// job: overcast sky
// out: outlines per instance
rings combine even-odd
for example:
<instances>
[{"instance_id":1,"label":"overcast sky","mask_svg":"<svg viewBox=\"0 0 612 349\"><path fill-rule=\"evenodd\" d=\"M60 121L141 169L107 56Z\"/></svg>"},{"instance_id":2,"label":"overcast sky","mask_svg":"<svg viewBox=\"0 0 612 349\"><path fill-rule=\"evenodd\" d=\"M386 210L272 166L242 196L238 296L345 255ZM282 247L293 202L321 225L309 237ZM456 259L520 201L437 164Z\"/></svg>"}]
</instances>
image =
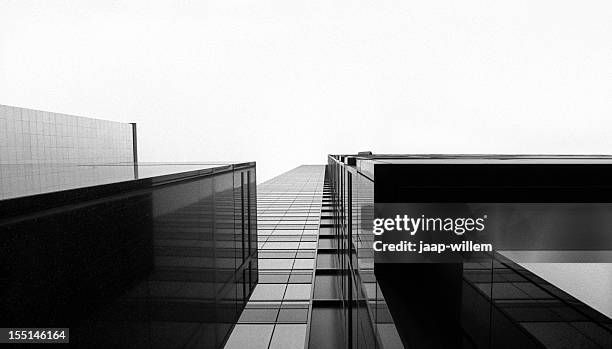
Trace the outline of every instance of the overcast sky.
<instances>
[{"instance_id":1,"label":"overcast sky","mask_svg":"<svg viewBox=\"0 0 612 349\"><path fill-rule=\"evenodd\" d=\"M139 124L139 156L144 161L256 160L260 182L303 163L325 163L327 153L351 153L367 149L380 153L612 153L612 1L598 1L420 1L292 1L130 1L12 1L0 0L0 103Z\"/></svg>"}]
</instances>

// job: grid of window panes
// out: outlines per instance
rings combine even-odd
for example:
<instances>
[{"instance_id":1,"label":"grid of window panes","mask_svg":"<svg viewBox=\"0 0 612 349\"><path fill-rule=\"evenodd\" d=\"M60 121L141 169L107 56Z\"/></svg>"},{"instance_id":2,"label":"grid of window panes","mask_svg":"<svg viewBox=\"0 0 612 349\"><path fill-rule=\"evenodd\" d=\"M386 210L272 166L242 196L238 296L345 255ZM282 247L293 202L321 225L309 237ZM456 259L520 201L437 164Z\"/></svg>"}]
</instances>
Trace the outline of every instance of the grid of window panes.
<instances>
[{"instance_id":1,"label":"grid of window panes","mask_svg":"<svg viewBox=\"0 0 612 349\"><path fill-rule=\"evenodd\" d=\"M130 163L134 160L132 125L131 124L8 106L0 104L0 199L36 194L43 192L63 190L69 187L92 185L103 178L114 177L128 178L134 171L127 167L111 167L92 169L86 167L65 166L69 164L91 165L95 164Z\"/></svg>"},{"instance_id":2,"label":"grid of window panes","mask_svg":"<svg viewBox=\"0 0 612 349\"><path fill-rule=\"evenodd\" d=\"M304 348L306 344L312 304L313 278L320 221L325 171L325 166L310 165L301 166L263 183L258 185L257 203L258 215L258 254L259 282L252 294L239 320L226 344L225 349L244 348L262 349L273 348Z\"/></svg>"}]
</instances>

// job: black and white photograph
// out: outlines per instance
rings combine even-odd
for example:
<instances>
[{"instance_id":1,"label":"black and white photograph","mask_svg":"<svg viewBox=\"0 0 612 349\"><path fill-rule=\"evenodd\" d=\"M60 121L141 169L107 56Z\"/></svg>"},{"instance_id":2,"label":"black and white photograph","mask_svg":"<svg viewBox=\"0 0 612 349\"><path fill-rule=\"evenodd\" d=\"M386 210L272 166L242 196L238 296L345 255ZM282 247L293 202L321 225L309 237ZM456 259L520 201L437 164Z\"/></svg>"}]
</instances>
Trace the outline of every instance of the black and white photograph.
<instances>
[{"instance_id":1,"label":"black and white photograph","mask_svg":"<svg viewBox=\"0 0 612 349\"><path fill-rule=\"evenodd\" d=\"M522 0L514 1L384 0L0 0L0 348L274 349L612 349L612 1Z\"/></svg>"}]
</instances>

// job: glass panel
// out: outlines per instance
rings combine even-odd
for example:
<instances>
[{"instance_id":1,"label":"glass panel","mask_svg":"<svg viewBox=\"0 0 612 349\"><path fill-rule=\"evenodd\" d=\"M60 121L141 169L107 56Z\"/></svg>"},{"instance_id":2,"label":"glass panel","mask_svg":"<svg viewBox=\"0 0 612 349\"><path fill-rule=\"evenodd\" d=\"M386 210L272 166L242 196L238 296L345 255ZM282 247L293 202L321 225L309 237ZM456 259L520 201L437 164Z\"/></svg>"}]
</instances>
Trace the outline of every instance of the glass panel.
<instances>
[{"instance_id":1,"label":"glass panel","mask_svg":"<svg viewBox=\"0 0 612 349\"><path fill-rule=\"evenodd\" d=\"M306 333L307 325L303 324L277 324L275 328L269 348L272 349L303 349L305 344Z\"/></svg>"},{"instance_id":2,"label":"glass panel","mask_svg":"<svg viewBox=\"0 0 612 349\"><path fill-rule=\"evenodd\" d=\"M235 326L235 327L224 348L225 349L242 349L246 348L255 349L267 349L274 329L274 325L270 324L251 325L239 324Z\"/></svg>"}]
</instances>

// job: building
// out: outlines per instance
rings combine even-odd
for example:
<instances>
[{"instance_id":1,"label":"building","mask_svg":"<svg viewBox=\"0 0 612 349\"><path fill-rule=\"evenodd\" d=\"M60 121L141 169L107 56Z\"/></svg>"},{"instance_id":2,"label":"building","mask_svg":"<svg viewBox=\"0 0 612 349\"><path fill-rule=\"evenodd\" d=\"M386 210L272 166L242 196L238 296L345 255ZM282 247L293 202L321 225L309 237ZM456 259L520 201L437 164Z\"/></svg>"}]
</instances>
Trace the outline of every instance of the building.
<instances>
[{"instance_id":1,"label":"building","mask_svg":"<svg viewBox=\"0 0 612 349\"><path fill-rule=\"evenodd\" d=\"M2 106L0 110L2 189L0 197L0 262L3 285L0 289L0 322L3 327L70 327L70 343L76 347L182 348L187 347L222 348L257 282L256 189L255 163L216 164L208 163L138 163L135 145L135 125Z\"/></svg>"},{"instance_id":2,"label":"building","mask_svg":"<svg viewBox=\"0 0 612 349\"><path fill-rule=\"evenodd\" d=\"M69 168L65 165L76 164L85 165L119 163L133 163L137 161L136 134L136 125L55 113L9 106L0 105L0 166L0 199L85 186L102 182L106 176L133 178L135 169L127 167L108 167L105 172L100 168L90 172L86 166L73 166ZM62 177L70 170L70 178Z\"/></svg>"},{"instance_id":3,"label":"building","mask_svg":"<svg viewBox=\"0 0 612 349\"><path fill-rule=\"evenodd\" d=\"M138 161L136 125L0 106L0 309L0 327L69 327L71 344L76 347L276 349L377 348L612 348L612 309L610 284L612 239L607 238L610 211L612 157L599 156L506 156L428 155L329 155L327 165L303 165L256 186L255 163L143 163ZM452 220L450 235L426 235L431 246L465 242L472 232L480 241L496 247L494 251L464 251L458 254L438 252L423 259L377 250L378 243L394 245L413 235L420 240L429 226L413 224L415 235L378 233L376 220L406 212L431 224L439 234L444 216ZM482 223L483 230L475 232L472 223Z\"/></svg>"},{"instance_id":4,"label":"building","mask_svg":"<svg viewBox=\"0 0 612 349\"><path fill-rule=\"evenodd\" d=\"M612 168L612 158L602 156L533 156L371 155L329 155L327 168L332 197L334 235L339 247L336 258L346 276L337 285L343 301L344 328L342 346L348 348L367 347L399 347L396 342L389 346L385 343L388 327L382 326L381 319L396 329L404 348L609 348L612 344L612 312L608 302L611 288L609 284L610 259L599 255L600 250L609 250L610 238L592 239L608 229L604 223L611 212L608 203L612 188L606 176ZM373 219L395 204L418 208L427 214L432 212L450 214L450 208L464 208L467 202L471 213L489 209L490 234L500 231L507 235L518 234L521 241L499 235L495 242L510 249L529 250L525 257L512 251L472 254L457 262L439 261L408 263L404 260L389 260L374 251ZM585 258L606 263L597 265L573 263ZM375 337L375 345L363 345L364 337ZM554 275L562 267L562 284ZM535 255L542 262L564 262L531 264ZM537 242L531 234L541 234ZM582 229L575 231L577 221ZM580 270L586 277L571 270ZM579 292L586 287L590 292Z\"/></svg>"},{"instance_id":5,"label":"building","mask_svg":"<svg viewBox=\"0 0 612 349\"><path fill-rule=\"evenodd\" d=\"M402 344L384 300L377 291L373 260L362 259L363 278L369 282L360 284L364 289L353 288L360 296L358 300L345 297L342 292L343 287L351 287L348 278L350 269L341 251L347 247L341 244L335 229L335 208L329 178L328 166L322 165L303 165L258 185L258 233L259 255L259 282L226 345L225 349L248 348L260 349L275 348L308 348L313 349L353 347L358 348L377 348L384 344L386 348L400 348ZM350 314L348 304L360 305ZM356 337L353 345L347 341L347 335ZM374 315L369 312L368 302L373 303ZM350 323L347 317L351 317L356 320Z\"/></svg>"},{"instance_id":6,"label":"building","mask_svg":"<svg viewBox=\"0 0 612 349\"><path fill-rule=\"evenodd\" d=\"M329 156L327 166L301 166L258 186L258 229L260 279L225 348L477 348L609 348L612 342L609 308L595 304L592 298L574 297L572 287L561 287L550 275L542 272L547 263L532 265L517 262L497 252L469 257L459 263L389 263L378 261L374 249L373 220L376 216L376 204L386 202L415 202L422 206L428 203L500 202L519 203L532 201L545 203L600 202L610 193L607 178L599 174L609 171L610 159L605 157L393 156L364 154L357 156ZM591 287L610 291L604 268L603 276L587 278Z\"/></svg>"},{"instance_id":7,"label":"building","mask_svg":"<svg viewBox=\"0 0 612 349\"><path fill-rule=\"evenodd\" d=\"M225 348L229 349L246 348L305 348L308 344L313 324L312 317L316 307L316 297L322 291L313 287L316 278L317 246L320 236L321 209L324 193L325 166L302 166L258 185L258 210L259 282L249 300Z\"/></svg>"}]
</instances>

